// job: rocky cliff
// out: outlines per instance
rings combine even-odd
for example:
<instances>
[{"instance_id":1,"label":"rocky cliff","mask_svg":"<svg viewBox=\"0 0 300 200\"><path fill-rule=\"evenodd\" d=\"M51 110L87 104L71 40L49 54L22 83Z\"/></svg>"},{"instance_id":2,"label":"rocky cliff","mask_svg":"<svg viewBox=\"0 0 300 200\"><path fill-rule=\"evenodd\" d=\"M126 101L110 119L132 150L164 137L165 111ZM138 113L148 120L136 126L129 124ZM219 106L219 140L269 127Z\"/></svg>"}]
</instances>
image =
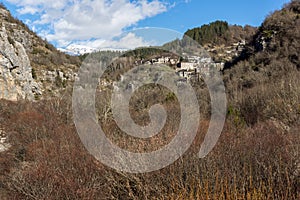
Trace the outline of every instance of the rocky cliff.
<instances>
[{"instance_id":1,"label":"rocky cliff","mask_svg":"<svg viewBox=\"0 0 300 200\"><path fill-rule=\"evenodd\" d=\"M27 99L31 100L49 97L52 96L57 96L62 90L68 86L70 86L76 75L75 71L80 65L80 60L76 57L69 56L59 51L46 41L43 40L39 37L20 21L11 16L8 10L2 5L0 7L0 98L16 101L20 99Z\"/></svg>"},{"instance_id":2,"label":"rocky cliff","mask_svg":"<svg viewBox=\"0 0 300 200\"><path fill-rule=\"evenodd\" d=\"M23 45L19 42L12 39L7 29L6 30L5 22L2 22L2 26L0 30L0 98L12 100L25 99L25 98L32 99L34 98L34 95L41 95L42 93L41 88L37 82L33 79L32 74L32 69L29 58ZM1 9L0 12L1 18L8 15L8 11Z\"/></svg>"}]
</instances>

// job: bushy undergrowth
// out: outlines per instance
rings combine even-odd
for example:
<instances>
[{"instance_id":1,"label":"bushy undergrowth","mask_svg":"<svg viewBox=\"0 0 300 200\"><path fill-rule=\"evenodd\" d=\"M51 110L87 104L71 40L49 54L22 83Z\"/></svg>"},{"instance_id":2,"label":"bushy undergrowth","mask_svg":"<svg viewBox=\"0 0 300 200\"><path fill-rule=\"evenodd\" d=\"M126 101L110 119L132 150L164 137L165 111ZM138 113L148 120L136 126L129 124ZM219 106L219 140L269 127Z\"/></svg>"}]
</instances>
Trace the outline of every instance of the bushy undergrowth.
<instances>
[{"instance_id":1,"label":"bushy undergrowth","mask_svg":"<svg viewBox=\"0 0 300 200\"><path fill-rule=\"evenodd\" d=\"M201 142L207 130L209 122L207 119L202 119L197 137L193 145L183 157L171 165L159 171L143 174L130 174L115 171L101 164L87 152L81 143L72 120L70 97L33 103L27 102L14 103L5 101L0 102L1 124L8 135L12 147L7 151L1 153L0 166L1 170L0 179L0 185L1 199L299 199L299 135L296 129L300 125L294 125L287 133L272 120L259 121L250 127L245 124L235 123L235 114L229 114L223 133L217 145L211 153L204 159L199 159L197 155ZM131 150L153 150L146 141L136 145L136 141L124 137L122 131L116 131L117 127L109 115L105 116L99 112L99 121L109 138L123 148ZM161 101L169 112L175 114L168 122L162 134L148 143L158 147L165 145L176 132L173 128L178 126L177 115L176 99L171 101L163 98L159 99L155 98L150 101ZM130 110L134 119L137 115L141 105L132 103L139 108Z\"/></svg>"}]
</instances>

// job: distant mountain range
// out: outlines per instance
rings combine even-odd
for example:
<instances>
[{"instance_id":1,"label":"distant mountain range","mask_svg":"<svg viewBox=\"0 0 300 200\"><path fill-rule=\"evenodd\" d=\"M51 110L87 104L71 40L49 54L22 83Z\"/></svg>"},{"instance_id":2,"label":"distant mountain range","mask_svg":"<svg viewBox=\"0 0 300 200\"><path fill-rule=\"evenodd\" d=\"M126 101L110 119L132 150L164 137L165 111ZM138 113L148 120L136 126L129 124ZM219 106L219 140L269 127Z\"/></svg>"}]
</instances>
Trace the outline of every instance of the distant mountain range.
<instances>
[{"instance_id":1,"label":"distant mountain range","mask_svg":"<svg viewBox=\"0 0 300 200\"><path fill-rule=\"evenodd\" d=\"M74 44L71 44L66 47L64 48L58 48L58 50L65 53L73 56L77 56L85 54L87 54L99 51L98 49L92 48L87 46Z\"/></svg>"}]
</instances>

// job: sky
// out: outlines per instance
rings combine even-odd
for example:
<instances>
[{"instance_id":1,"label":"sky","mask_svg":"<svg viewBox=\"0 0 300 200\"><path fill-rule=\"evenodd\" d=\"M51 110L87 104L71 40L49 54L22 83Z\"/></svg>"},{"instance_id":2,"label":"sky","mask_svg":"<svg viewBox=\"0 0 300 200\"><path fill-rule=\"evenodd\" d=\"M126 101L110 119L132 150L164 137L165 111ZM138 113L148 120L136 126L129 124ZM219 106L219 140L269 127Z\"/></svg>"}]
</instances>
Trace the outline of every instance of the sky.
<instances>
[{"instance_id":1,"label":"sky","mask_svg":"<svg viewBox=\"0 0 300 200\"><path fill-rule=\"evenodd\" d=\"M158 45L163 42L170 41L176 38L181 34L190 29L218 20L224 20L231 24L259 26L270 13L281 8L285 4L291 0L63 0L56 1L54 0L0 0L11 12L13 16L21 20L40 36L53 44L59 48L66 48L73 45L80 45L100 49L128 49L140 46ZM157 27L155 32L147 27ZM152 40L149 36L153 36Z\"/></svg>"}]
</instances>

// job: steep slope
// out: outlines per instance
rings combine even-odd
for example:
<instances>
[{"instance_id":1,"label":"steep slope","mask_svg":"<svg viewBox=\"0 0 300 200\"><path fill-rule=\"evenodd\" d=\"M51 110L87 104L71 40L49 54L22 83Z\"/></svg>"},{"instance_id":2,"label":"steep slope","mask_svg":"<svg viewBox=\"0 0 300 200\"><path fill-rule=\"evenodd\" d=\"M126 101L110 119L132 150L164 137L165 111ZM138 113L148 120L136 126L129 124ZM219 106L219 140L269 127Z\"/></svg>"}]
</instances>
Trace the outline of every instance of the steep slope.
<instances>
[{"instance_id":1,"label":"steep slope","mask_svg":"<svg viewBox=\"0 0 300 200\"><path fill-rule=\"evenodd\" d=\"M0 98L3 98L11 100L17 100L21 98L24 99L24 98L33 99L34 95L41 95L41 88L33 78L32 75L32 69L29 58L23 45L19 42L11 38L9 30L8 31L5 25L5 22L1 21L2 25L0 31L0 76ZM2 19L9 14L7 10L1 9L0 14Z\"/></svg>"},{"instance_id":2,"label":"steep slope","mask_svg":"<svg viewBox=\"0 0 300 200\"><path fill-rule=\"evenodd\" d=\"M293 1L289 4L285 5L283 9L275 12L268 16L239 57L232 61L227 63L224 72L224 78L227 88L229 98L233 107L237 108L239 113L245 119L248 124L253 124L259 121L264 120L271 119L285 124L288 130L289 125L298 127L300 116L300 78L300 6L300 1Z\"/></svg>"},{"instance_id":3,"label":"steep slope","mask_svg":"<svg viewBox=\"0 0 300 200\"><path fill-rule=\"evenodd\" d=\"M63 87L66 87L73 79L77 75L73 73L80 64L79 58L70 56L58 51L50 44L39 37L20 21L12 17L8 10L2 5L0 5L0 84L1 90L0 98L15 100L27 98L31 100L37 98L42 98L57 95Z\"/></svg>"}]
</instances>

